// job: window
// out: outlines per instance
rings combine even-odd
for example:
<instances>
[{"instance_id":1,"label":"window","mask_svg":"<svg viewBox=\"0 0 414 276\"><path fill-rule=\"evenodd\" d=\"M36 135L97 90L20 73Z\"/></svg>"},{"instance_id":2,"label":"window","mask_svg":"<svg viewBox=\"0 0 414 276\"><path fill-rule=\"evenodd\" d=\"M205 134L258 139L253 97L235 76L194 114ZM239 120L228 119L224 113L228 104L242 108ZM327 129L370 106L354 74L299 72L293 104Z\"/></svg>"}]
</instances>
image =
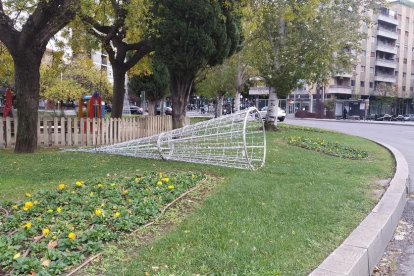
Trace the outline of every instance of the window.
<instances>
[{"instance_id":1,"label":"window","mask_svg":"<svg viewBox=\"0 0 414 276\"><path fill-rule=\"evenodd\" d=\"M403 72L403 78L406 78L406 74L407 73Z\"/></svg>"},{"instance_id":2,"label":"window","mask_svg":"<svg viewBox=\"0 0 414 276\"><path fill-rule=\"evenodd\" d=\"M361 53L362 57L365 57L366 55L366 51L364 50L363 49ZM413 47L413 49L414 49L414 48Z\"/></svg>"},{"instance_id":3,"label":"window","mask_svg":"<svg viewBox=\"0 0 414 276\"><path fill-rule=\"evenodd\" d=\"M403 63L406 64L407 64L407 58L404 58Z\"/></svg>"},{"instance_id":4,"label":"window","mask_svg":"<svg viewBox=\"0 0 414 276\"><path fill-rule=\"evenodd\" d=\"M375 57L375 52L371 52L371 57Z\"/></svg>"},{"instance_id":5,"label":"window","mask_svg":"<svg viewBox=\"0 0 414 276\"><path fill-rule=\"evenodd\" d=\"M408 37L409 36L409 32L407 31L405 31L405 36Z\"/></svg>"},{"instance_id":6,"label":"window","mask_svg":"<svg viewBox=\"0 0 414 276\"><path fill-rule=\"evenodd\" d=\"M365 66L361 66L361 72L365 72Z\"/></svg>"},{"instance_id":7,"label":"window","mask_svg":"<svg viewBox=\"0 0 414 276\"><path fill-rule=\"evenodd\" d=\"M410 87L410 91L413 92L414 92L414 87Z\"/></svg>"},{"instance_id":8,"label":"window","mask_svg":"<svg viewBox=\"0 0 414 276\"><path fill-rule=\"evenodd\" d=\"M373 88L373 82L370 82L369 85L370 88Z\"/></svg>"},{"instance_id":9,"label":"window","mask_svg":"<svg viewBox=\"0 0 414 276\"><path fill-rule=\"evenodd\" d=\"M398 74L398 71L395 71L395 76L399 75Z\"/></svg>"},{"instance_id":10,"label":"window","mask_svg":"<svg viewBox=\"0 0 414 276\"><path fill-rule=\"evenodd\" d=\"M361 87L364 87L365 86L365 82L363 81L361 81L360 84Z\"/></svg>"},{"instance_id":11,"label":"window","mask_svg":"<svg viewBox=\"0 0 414 276\"><path fill-rule=\"evenodd\" d=\"M402 91L406 91L406 86L402 86Z\"/></svg>"},{"instance_id":12,"label":"window","mask_svg":"<svg viewBox=\"0 0 414 276\"><path fill-rule=\"evenodd\" d=\"M373 74L374 72L374 67L370 67L370 73Z\"/></svg>"},{"instance_id":13,"label":"window","mask_svg":"<svg viewBox=\"0 0 414 276\"><path fill-rule=\"evenodd\" d=\"M351 86L355 86L355 80L351 80Z\"/></svg>"}]
</instances>

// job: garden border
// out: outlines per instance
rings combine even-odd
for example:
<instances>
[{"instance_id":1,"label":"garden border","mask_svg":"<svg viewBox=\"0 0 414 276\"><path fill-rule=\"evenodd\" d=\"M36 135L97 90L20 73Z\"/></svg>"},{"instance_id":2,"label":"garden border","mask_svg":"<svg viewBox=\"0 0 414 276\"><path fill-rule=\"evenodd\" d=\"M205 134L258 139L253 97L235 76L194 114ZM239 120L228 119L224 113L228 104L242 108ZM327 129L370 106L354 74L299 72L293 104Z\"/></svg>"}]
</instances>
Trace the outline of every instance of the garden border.
<instances>
[{"instance_id":1,"label":"garden border","mask_svg":"<svg viewBox=\"0 0 414 276\"><path fill-rule=\"evenodd\" d=\"M374 268L382 257L385 250L395 231L407 201L407 193L409 177L409 173L408 164L401 152L392 146L374 141L387 149L393 154L396 164L396 171L389 187L379 202L370 213L349 236L345 239L343 243L330 254L309 276L331 276L341 275L370 276Z\"/></svg>"}]
</instances>

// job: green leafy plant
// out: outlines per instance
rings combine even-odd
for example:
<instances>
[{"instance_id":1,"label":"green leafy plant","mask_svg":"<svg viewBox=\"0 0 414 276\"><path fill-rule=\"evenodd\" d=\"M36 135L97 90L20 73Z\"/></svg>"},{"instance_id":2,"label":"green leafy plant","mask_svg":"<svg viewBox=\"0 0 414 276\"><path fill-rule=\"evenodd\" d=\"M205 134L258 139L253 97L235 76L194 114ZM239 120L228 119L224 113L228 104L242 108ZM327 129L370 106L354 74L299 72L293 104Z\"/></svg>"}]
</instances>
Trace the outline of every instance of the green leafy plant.
<instances>
[{"instance_id":1,"label":"green leafy plant","mask_svg":"<svg viewBox=\"0 0 414 276\"><path fill-rule=\"evenodd\" d=\"M361 150L345 145L341 144L338 142L330 142L323 139L317 138L309 138L298 136L289 136L288 139L288 144L323 153L329 155L335 156L348 159L364 159L368 157L368 152Z\"/></svg>"},{"instance_id":2,"label":"green leafy plant","mask_svg":"<svg viewBox=\"0 0 414 276\"><path fill-rule=\"evenodd\" d=\"M165 206L186 191L197 184L203 177L199 174L185 173L147 173L128 178L109 179L89 181L77 181L71 185L59 184L55 190L39 192L35 196L26 192L26 200L17 202L5 202L4 206L0 208L0 266L3 271L12 274L29 274L34 272L40 275L61 274L70 267L78 264L88 256L101 251L104 243L119 240L123 233L131 232L157 216Z\"/></svg>"}]
</instances>

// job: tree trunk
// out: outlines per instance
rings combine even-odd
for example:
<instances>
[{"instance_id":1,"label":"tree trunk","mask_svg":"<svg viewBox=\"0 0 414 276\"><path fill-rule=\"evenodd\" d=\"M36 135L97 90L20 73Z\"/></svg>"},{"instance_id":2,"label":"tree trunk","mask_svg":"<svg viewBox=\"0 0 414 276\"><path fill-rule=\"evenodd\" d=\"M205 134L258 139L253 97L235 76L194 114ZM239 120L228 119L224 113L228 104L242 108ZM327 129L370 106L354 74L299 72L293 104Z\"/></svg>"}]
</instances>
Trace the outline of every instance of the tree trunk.
<instances>
[{"instance_id":1,"label":"tree trunk","mask_svg":"<svg viewBox=\"0 0 414 276\"><path fill-rule=\"evenodd\" d=\"M217 98L217 103L215 113L215 117L217 118L221 116L222 116L223 110L223 103L224 95L219 95Z\"/></svg>"},{"instance_id":2,"label":"tree trunk","mask_svg":"<svg viewBox=\"0 0 414 276\"><path fill-rule=\"evenodd\" d=\"M112 63L113 73L113 82L114 80L113 89L112 106L111 117L114 118L120 118L122 117L123 109L123 105L125 93L125 78L126 70L125 70L120 66L114 66Z\"/></svg>"},{"instance_id":3,"label":"tree trunk","mask_svg":"<svg viewBox=\"0 0 414 276\"><path fill-rule=\"evenodd\" d=\"M185 126L186 109L192 84L192 80L187 80L177 77L172 80L171 88L172 108L172 117L173 129L181 128Z\"/></svg>"},{"instance_id":4,"label":"tree trunk","mask_svg":"<svg viewBox=\"0 0 414 276\"><path fill-rule=\"evenodd\" d=\"M148 104L148 115L150 116L154 116L156 115L155 111L156 101L149 101Z\"/></svg>"},{"instance_id":5,"label":"tree trunk","mask_svg":"<svg viewBox=\"0 0 414 276\"><path fill-rule=\"evenodd\" d=\"M234 99L234 111L236 112L240 111L240 96L241 96L239 92L240 91L237 91Z\"/></svg>"},{"instance_id":6,"label":"tree trunk","mask_svg":"<svg viewBox=\"0 0 414 276\"><path fill-rule=\"evenodd\" d=\"M17 93L16 97L17 103L17 110L18 124L15 149L15 153L33 153L37 147L37 126L38 116L39 94L39 82L40 76L39 69L42 56L41 53L33 54L35 53L27 53L18 56L14 56L15 76L15 82Z\"/></svg>"},{"instance_id":7,"label":"tree trunk","mask_svg":"<svg viewBox=\"0 0 414 276\"><path fill-rule=\"evenodd\" d=\"M272 89L269 92L269 99L267 112L265 120L265 129L268 130L276 130L277 126L277 119L279 100L275 91L276 90Z\"/></svg>"}]
</instances>

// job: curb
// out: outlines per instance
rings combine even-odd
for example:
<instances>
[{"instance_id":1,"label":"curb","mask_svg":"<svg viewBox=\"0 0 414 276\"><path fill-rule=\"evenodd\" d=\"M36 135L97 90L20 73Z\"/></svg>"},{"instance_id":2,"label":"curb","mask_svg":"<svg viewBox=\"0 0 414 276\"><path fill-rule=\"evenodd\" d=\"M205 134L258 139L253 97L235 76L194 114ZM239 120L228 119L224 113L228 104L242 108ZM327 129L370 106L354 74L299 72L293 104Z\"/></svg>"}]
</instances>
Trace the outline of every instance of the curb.
<instances>
[{"instance_id":1,"label":"curb","mask_svg":"<svg viewBox=\"0 0 414 276\"><path fill-rule=\"evenodd\" d=\"M389 145L381 144L393 154L396 162L396 171L389 187L379 202L371 212L345 240L342 244L331 253L309 276L337 276L341 275L370 276L374 268L381 258L398 224L407 201L407 186L409 178L409 173L408 164L401 152Z\"/></svg>"},{"instance_id":2,"label":"curb","mask_svg":"<svg viewBox=\"0 0 414 276\"><path fill-rule=\"evenodd\" d=\"M400 122L380 121L360 120L344 120L326 119L306 118L289 118L287 119L294 120L304 120L323 121L331 122L348 123L361 123L377 125L388 125L407 126L414 127L414 123L410 122L404 123L406 122Z\"/></svg>"}]
</instances>

